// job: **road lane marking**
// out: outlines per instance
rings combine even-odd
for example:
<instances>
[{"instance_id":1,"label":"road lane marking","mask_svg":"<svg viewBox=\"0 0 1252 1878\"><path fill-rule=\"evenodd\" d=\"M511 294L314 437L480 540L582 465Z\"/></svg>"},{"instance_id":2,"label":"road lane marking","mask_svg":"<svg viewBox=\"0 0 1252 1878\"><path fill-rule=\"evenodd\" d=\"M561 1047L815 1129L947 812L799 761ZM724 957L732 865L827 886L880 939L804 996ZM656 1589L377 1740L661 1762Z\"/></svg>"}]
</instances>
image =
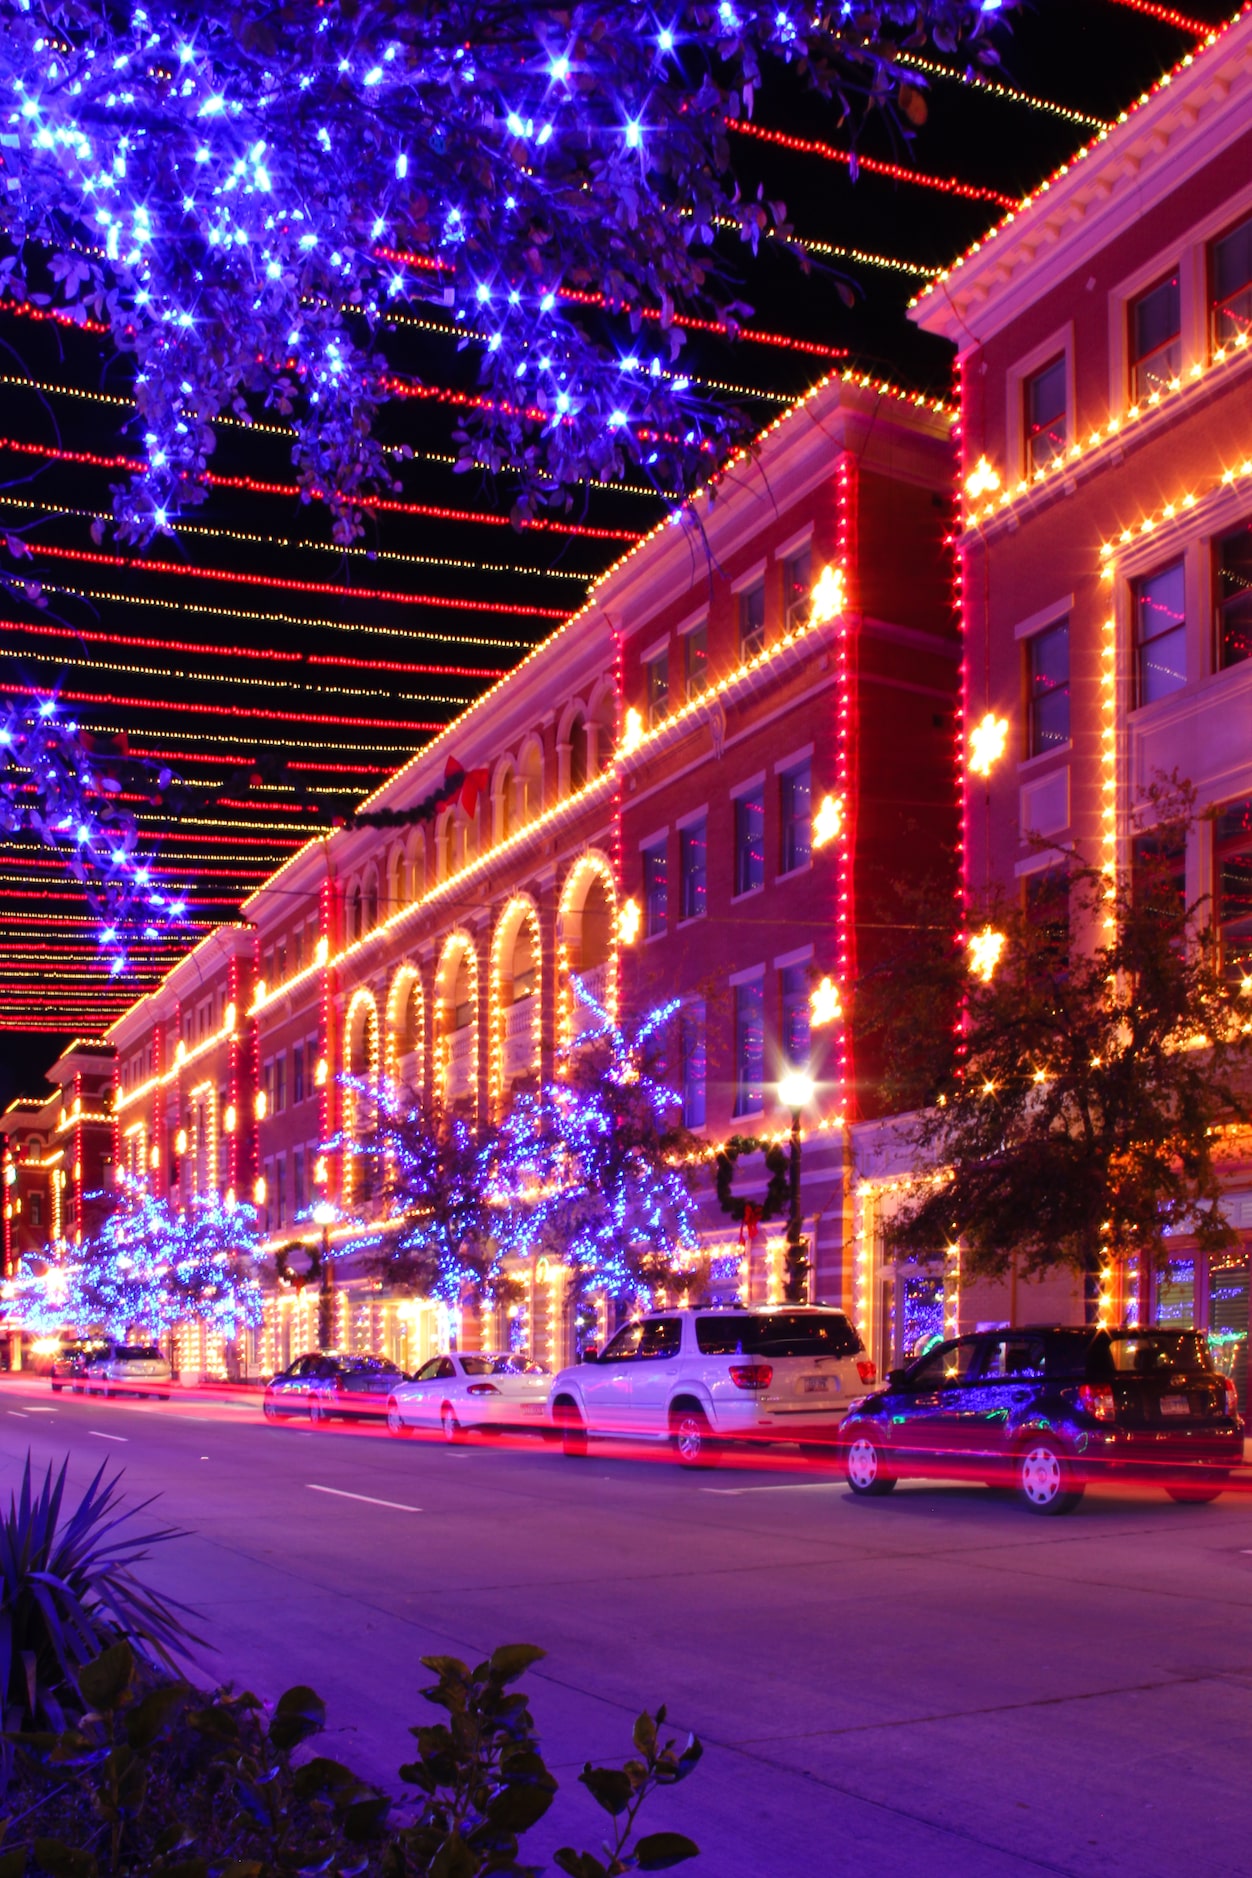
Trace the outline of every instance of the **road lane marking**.
<instances>
[{"instance_id":1,"label":"road lane marking","mask_svg":"<svg viewBox=\"0 0 1252 1878\"><path fill-rule=\"evenodd\" d=\"M306 1483L309 1490L396 1510L412 1513L421 1513L424 1509L414 1506L312 1483Z\"/></svg>"},{"instance_id":2,"label":"road lane marking","mask_svg":"<svg viewBox=\"0 0 1252 1878\"><path fill-rule=\"evenodd\" d=\"M8 1410L6 1413L16 1418L26 1419L30 1417L24 1412Z\"/></svg>"},{"instance_id":3,"label":"road lane marking","mask_svg":"<svg viewBox=\"0 0 1252 1878\"><path fill-rule=\"evenodd\" d=\"M118 1435L95 1430L87 1430L89 1434L94 1436L116 1442L127 1442L129 1438Z\"/></svg>"},{"instance_id":4,"label":"road lane marking","mask_svg":"<svg viewBox=\"0 0 1252 1878\"><path fill-rule=\"evenodd\" d=\"M703 1487L699 1490L704 1493L728 1497L733 1497L751 1493L768 1493L800 1491L830 1490L844 1485L844 1481L824 1481L822 1482L801 1482L764 1486L724 1488Z\"/></svg>"},{"instance_id":5,"label":"road lane marking","mask_svg":"<svg viewBox=\"0 0 1252 1878\"><path fill-rule=\"evenodd\" d=\"M55 1406L31 1406L25 1413L29 1415L34 1414L55 1414L59 1411Z\"/></svg>"}]
</instances>

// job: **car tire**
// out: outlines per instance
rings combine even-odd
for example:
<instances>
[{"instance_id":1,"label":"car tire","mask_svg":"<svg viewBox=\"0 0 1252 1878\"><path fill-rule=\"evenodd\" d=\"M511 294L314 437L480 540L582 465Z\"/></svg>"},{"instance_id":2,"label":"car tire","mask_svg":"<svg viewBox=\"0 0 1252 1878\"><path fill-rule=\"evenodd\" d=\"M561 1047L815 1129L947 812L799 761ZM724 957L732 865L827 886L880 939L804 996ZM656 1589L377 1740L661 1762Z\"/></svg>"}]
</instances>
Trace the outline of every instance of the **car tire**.
<instances>
[{"instance_id":1,"label":"car tire","mask_svg":"<svg viewBox=\"0 0 1252 1878\"><path fill-rule=\"evenodd\" d=\"M1062 1515L1073 1511L1083 1496L1084 1483L1076 1477L1071 1460L1062 1445L1051 1437L1044 1435L1026 1441L1019 1449L1017 1459L1017 1491L1022 1502L1031 1512L1044 1516Z\"/></svg>"},{"instance_id":2,"label":"car tire","mask_svg":"<svg viewBox=\"0 0 1252 1878\"><path fill-rule=\"evenodd\" d=\"M389 1435L399 1438L411 1437L414 1431L412 1425L404 1421L398 1401L394 1396L388 1399L386 1414L386 1424Z\"/></svg>"},{"instance_id":3,"label":"car tire","mask_svg":"<svg viewBox=\"0 0 1252 1878\"><path fill-rule=\"evenodd\" d=\"M272 1423L276 1423L280 1418L280 1412L276 1402L267 1396L263 1401L263 1418Z\"/></svg>"},{"instance_id":4,"label":"car tire","mask_svg":"<svg viewBox=\"0 0 1252 1878\"><path fill-rule=\"evenodd\" d=\"M1176 1502L1183 1504L1206 1504L1215 1501L1226 1488L1228 1482L1224 1480L1219 1483L1171 1486L1166 1488L1167 1495Z\"/></svg>"},{"instance_id":5,"label":"car tire","mask_svg":"<svg viewBox=\"0 0 1252 1878\"><path fill-rule=\"evenodd\" d=\"M322 1398L318 1393L314 1392L310 1397L308 1408L308 1414L311 1425L315 1427L322 1427L329 1421L329 1415Z\"/></svg>"},{"instance_id":6,"label":"car tire","mask_svg":"<svg viewBox=\"0 0 1252 1878\"><path fill-rule=\"evenodd\" d=\"M465 1439L465 1431L451 1404L444 1402L440 1412L440 1424L444 1440L450 1445L458 1445Z\"/></svg>"},{"instance_id":7,"label":"car tire","mask_svg":"<svg viewBox=\"0 0 1252 1878\"><path fill-rule=\"evenodd\" d=\"M672 1409L670 1419L670 1437L679 1465L693 1469L706 1469L716 1465L719 1458L709 1422L702 1409L695 1405L684 1405Z\"/></svg>"},{"instance_id":8,"label":"car tire","mask_svg":"<svg viewBox=\"0 0 1252 1878\"><path fill-rule=\"evenodd\" d=\"M58 1393L62 1392L63 1385L60 1383L55 1381L51 1383L51 1389L52 1393Z\"/></svg>"},{"instance_id":9,"label":"car tire","mask_svg":"<svg viewBox=\"0 0 1252 1878\"><path fill-rule=\"evenodd\" d=\"M171 1399L169 1393L157 1395L156 1399L163 1402L167 1402Z\"/></svg>"},{"instance_id":10,"label":"car tire","mask_svg":"<svg viewBox=\"0 0 1252 1878\"><path fill-rule=\"evenodd\" d=\"M554 1404L554 1421L560 1437L564 1454L569 1457L584 1457L587 1452L587 1433L586 1426L575 1404L565 1399Z\"/></svg>"},{"instance_id":11,"label":"car tire","mask_svg":"<svg viewBox=\"0 0 1252 1878\"><path fill-rule=\"evenodd\" d=\"M847 1447L845 1461L845 1475L851 1491L858 1497L879 1497L893 1490L897 1483L896 1475L889 1469L883 1449L870 1435L861 1434L854 1437Z\"/></svg>"}]
</instances>

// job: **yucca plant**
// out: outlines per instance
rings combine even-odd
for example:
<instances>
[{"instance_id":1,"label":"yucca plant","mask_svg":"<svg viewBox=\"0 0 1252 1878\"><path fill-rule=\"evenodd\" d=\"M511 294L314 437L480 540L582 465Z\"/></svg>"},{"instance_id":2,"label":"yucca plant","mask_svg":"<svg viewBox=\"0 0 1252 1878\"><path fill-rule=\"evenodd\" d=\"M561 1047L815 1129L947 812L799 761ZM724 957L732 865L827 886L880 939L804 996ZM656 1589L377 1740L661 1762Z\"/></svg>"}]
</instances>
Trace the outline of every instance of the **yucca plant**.
<instances>
[{"instance_id":1,"label":"yucca plant","mask_svg":"<svg viewBox=\"0 0 1252 1878\"><path fill-rule=\"evenodd\" d=\"M7 1728L36 1724L64 1728L66 1702L80 1706L75 1689L76 1671L112 1644L125 1638L172 1669L200 1643L183 1622L190 1611L142 1584L133 1573L157 1544L182 1535L173 1527L134 1531L133 1522L152 1502L125 1509L119 1492L120 1473L106 1479L103 1464L75 1506L65 1506L67 1459L55 1475L52 1464L37 1489L28 1452L20 1493L11 1495L8 1512L0 1522L0 1682Z\"/></svg>"}]
</instances>

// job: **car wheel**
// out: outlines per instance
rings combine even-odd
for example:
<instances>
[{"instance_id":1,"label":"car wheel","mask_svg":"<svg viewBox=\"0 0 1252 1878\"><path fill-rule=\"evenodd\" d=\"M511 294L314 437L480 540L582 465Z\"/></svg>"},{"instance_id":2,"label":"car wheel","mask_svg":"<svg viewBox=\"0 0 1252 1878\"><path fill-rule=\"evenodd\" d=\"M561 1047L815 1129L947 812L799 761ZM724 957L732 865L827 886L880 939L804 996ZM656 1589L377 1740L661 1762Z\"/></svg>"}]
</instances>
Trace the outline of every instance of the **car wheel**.
<instances>
[{"instance_id":1,"label":"car wheel","mask_svg":"<svg viewBox=\"0 0 1252 1878\"><path fill-rule=\"evenodd\" d=\"M863 1497L881 1496L891 1491L897 1485L896 1476L888 1470L882 1449L870 1436L862 1434L855 1437L848 1447L845 1464L845 1471L848 1484L854 1494Z\"/></svg>"},{"instance_id":2,"label":"car wheel","mask_svg":"<svg viewBox=\"0 0 1252 1878\"><path fill-rule=\"evenodd\" d=\"M63 1386L61 1383L53 1381L51 1384L51 1391L54 1393L61 1393Z\"/></svg>"},{"instance_id":3,"label":"car wheel","mask_svg":"<svg viewBox=\"0 0 1252 1878\"><path fill-rule=\"evenodd\" d=\"M1224 1481L1219 1484L1170 1486L1166 1488L1168 1496L1176 1502L1184 1504L1206 1504L1215 1501L1221 1494L1228 1483Z\"/></svg>"},{"instance_id":4,"label":"car wheel","mask_svg":"<svg viewBox=\"0 0 1252 1878\"><path fill-rule=\"evenodd\" d=\"M103 1392L106 1399L112 1399L117 1392L114 1389L106 1387Z\"/></svg>"},{"instance_id":5,"label":"car wheel","mask_svg":"<svg viewBox=\"0 0 1252 1878\"><path fill-rule=\"evenodd\" d=\"M270 1422L277 1422L280 1414L276 1401L267 1396L263 1402L263 1417Z\"/></svg>"},{"instance_id":6,"label":"car wheel","mask_svg":"<svg viewBox=\"0 0 1252 1878\"><path fill-rule=\"evenodd\" d=\"M554 1408L554 1420L559 1431L564 1455L572 1457L585 1457L587 1450L587 1433L585 1424L575 1404L567 1400L558 1402Z\"/></svg>"},{"instance_id":7,"label":"car wheel","mask_svg":"<svg viewBox=\"0 0 1252 1878\"><path fill-rule=\"evenodd\" d=\"M709 1423L703 1411L697 1406L686 1406L675 1409L671 1414L670 1435L680 1465L690 1468L706 1468L716 1465L718 1457Z\"/></svg>"},{"instance_id":8,"label":"car wheel","mask_svg":"<svg viewBox=\"0 0 1252 1878\"><path fill-rule=\"evenodd\" d=\"M1059 1515L1073 1511L1082 1497L1085 1485L1075 1477L1071 1462L1059 1443L1049 1437L1041 1436L1026 1443L1019 1452L1017 1468L1018 1491L1023 1503L1033 1512L1043 1515Z\"/></svg>"},{"instance_id":9,"label":"car wheel","mask_svg":"<svg viewBox=\"0 0 1252 1878\"><path fill-rule=\"evenodd\" d=\"M452 1406L445 1402L440 1411L440 1423L445 1441L451 1445L459 1444L464 1438L464 1430Z\"/></svg>"},{"instance_id":10,"label":"car wheel","mask_svg":"<svg viewBox=\"0 0 1252 1878\"><path fill-rule=\"evenodd\" d=\"M410 1437L413 1432L412 1425L404 1421L398 1400L394 1396L388 1399L386 1415L386 1425L389 1433L396 1437Z\"/></svg>"},{"instance_id":11,"label":"car wheel","mask_svg":"<svg viewBox=\"0 0 1252 1878\"><path fill-rule=\"evenodd\" d=\"M310 1397L308 1409L309 1419L312 1425L316 1427L323 1426L329 1419L329 1415L323 1400L319 1394L313 1393Z\"/></svg>"},{"instance_id":12,"label":"car wheel","mask_svg":"<svg viewBox=\"0 0 1252 1878\"><path fill-rule=\"evenodd\" d=\"M160 1401L167 1402L170 1400L170 1395L166 1393L164 1394L160 1394L155 1398Z\"/></svg>"}]
</instances>

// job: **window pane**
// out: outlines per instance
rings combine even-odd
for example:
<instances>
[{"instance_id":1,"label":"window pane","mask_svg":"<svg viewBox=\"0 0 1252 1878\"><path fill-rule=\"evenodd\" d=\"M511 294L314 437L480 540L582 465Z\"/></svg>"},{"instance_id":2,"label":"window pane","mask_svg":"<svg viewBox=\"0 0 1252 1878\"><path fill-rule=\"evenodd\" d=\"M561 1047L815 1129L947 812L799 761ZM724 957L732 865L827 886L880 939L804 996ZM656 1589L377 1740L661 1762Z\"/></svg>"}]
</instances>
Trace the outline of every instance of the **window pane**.
<instances>
[{"instance_id":1,"label":"window pane","mask_svg":"<svg viewBox=\"0 0 1252 1878\"><path fill-rule=\"evenodd\" d=\"M688 825L680 831L680 864L681 918L686 919L704 916L707 906L707 822L702 818L698 823Z\"/></svg>"},{"instance_id":2,"label":"window pane","mask_svg":"<svg viewBox=\"0 0 1252 1878\"><path fill-rule=\"evenodd\" d=\"M764 792L763 787L735 800L735 893L740 894L763 887L765 875L764 836Z\"/></svg>"},{"instance_id":3,"label":"window pane","mask_svg":"<svg viewBox=\"0 0 1252 1878\"><path fill-rule=\"evenodd\" d=\"M1042 468L1065 449L1067 438L1066 385L1066 361L1062 355L1026 382L1026 423L1029 465L1033 469Z\"/></svg>"},{"instance_id":4,"label":"window pane","mask_svg":"<svg viewBox=\"0 0 1252 1878\"><path fill-rule=\"evenodd\" d=\"M807 761L784 773L780 778L781 839L780 870L785 873L808 863L811 857L811 766Z\"/></svg>"},{"instance_id":5,"label":"window pane","mask_svg":"<svg viewBox=\"0 0 1252 1878\"><path fill-rule=\"evenodd\" d=\"M645 936L650 937L665 930L667 921L668 891L667 844L663 841L643 851L644 898L645 904Z\"/></svg>"},{"instance_id":6,"label":"window pane","mask_svg":"<svg viewBox=\"0 0 1252 1878\"><path fill-rule=\"evenodd\" d=\"M708 676L708 642L707 623L702 623L687 634L685 640L685 664L686 694L689 698L700 695L706 688Z\"/></svg>"},{"instance_id":7,"label":"window pane","mask_svg":"<svg viewBox=\"0 0 1252 1878\"><path fill-rule=\"evenodd\" d=\"M1069 742L1069 665L1068 620L1032 637L1027 643L1029 689L1028 708L1028 755L1035 756Z\"/></svg>"},{"instance_id":8,"label":"window pane","mask_svg":"<svg viewBox=\"0 0 1252 1878\"><path fill-rule=\"evenodd\" d=\"M761 583L739 595L740 654L744 657L752 656L763 648L765 631L765 585Z\"/></svg>"},{"instance_id":9,"label":"window pane","mask_svg":"<svg viewBox=\"0 0 1252 1878\"><path fill-rule=\"evenodd\" d=\"M1217 911L1223 967L1229 979L1239 981L1252 975L1252 798L1228 806L1217 818L1214 830Z\"/></svg>"},{"instance_id":10,"label":"window pane","mask_svg":"<svg viewBox=\"0 0 1252 1878\"><path fill-rule=\"evenodd\" d=\"M1180 560L1158 573L1134 583L1134 603L1138 674L1138 703L1148 704L1182 687L1186 681L1184 566Z\"/></svg>"},{"instance_id":11,"label":"window pane","mask_svg":"<svg viewBox=\"0 0 1252 1878\"><path fill-rule=\"evenodd\" d=\"M808 617L811 583L812 554L809 546L784 562L784 609L788 627L794 627L804 622Z\"/></svg>"},{"instance_id":12,"label":"window pane","mask_svg":"<svg viewBox=\"0 0 1252 1878\"><path fill-rule=\"evenodd\" d=\"M1252 217L1213 245L1213 339L1215 344L1222 345L1252 331Z\"/></svg>"},{"instance_id":13,"label":"window pane","mask_svg":"<svg viewBox=\"0 0 1252 1878\"><path fill-rule=\"evenodd\" d=\"M668 698L668 652L664 652L646 663L647 680L648 722L654 726L666 713Z\"/></svg>"},{"instance_id":14,"label":"window pane","mask_svg":"<svg viewBox=\"0 0 1252 1878\"><path fill-rule=\"evenodd\" d=\"M809 974L807 964L796 964L783 968L780 974L780 1006L781 1014L780 1039L782 1054L787 1064L796 1068L807 1068L811 1054Z\"/></svg>"},{"instance_id":15,"label":"window pane","mask_svg":"<svg viewBox=\"0 0 1252 1878\"><path fill-rule=\"evenodd\" d=\"M704 1125L706 1117L707 1066L706 1015L704 1000L696 1000L684 1007L681 1020L681 1051L683 1122L689 1128L698 1128Z\"/></svg>"},{"instance_id":16,"label":"window pane","mask_svg":"<svg viewBox=\"0 0 1252 1878\"><path fill-rule=\"evenodd\" d=\"M1218 606L1219 662L1224 668L1252 657L1252 524L1245 524L1218 543L1216 580Z\"/></svg>"},{"instance_id":17,"label":"window pane","mask_svg":"<svg viewBox=\"0 0 1252 1878\"><path fill-rule=\"evenodd\" d=\"M740 1115L760 1108L763 1104L764 1086L764 996L763 979L735 987L734 1001L735 1019L735 1057L736 1077L734 1114Z\"/></svg>"},{"instance_id":18,"label":"window pane","mask_svg":"<svg viewBox=\"0 0 1252 1878\"><path fill-rule=\"evenodd\" d=\"M1133 303L1131 311L1132 337L1133 392L1136 397L1146 397L1169 388L1170 382L1177 377L1181 363L1179 276L1175 273Z\"/></svg>"}]
</instances>

